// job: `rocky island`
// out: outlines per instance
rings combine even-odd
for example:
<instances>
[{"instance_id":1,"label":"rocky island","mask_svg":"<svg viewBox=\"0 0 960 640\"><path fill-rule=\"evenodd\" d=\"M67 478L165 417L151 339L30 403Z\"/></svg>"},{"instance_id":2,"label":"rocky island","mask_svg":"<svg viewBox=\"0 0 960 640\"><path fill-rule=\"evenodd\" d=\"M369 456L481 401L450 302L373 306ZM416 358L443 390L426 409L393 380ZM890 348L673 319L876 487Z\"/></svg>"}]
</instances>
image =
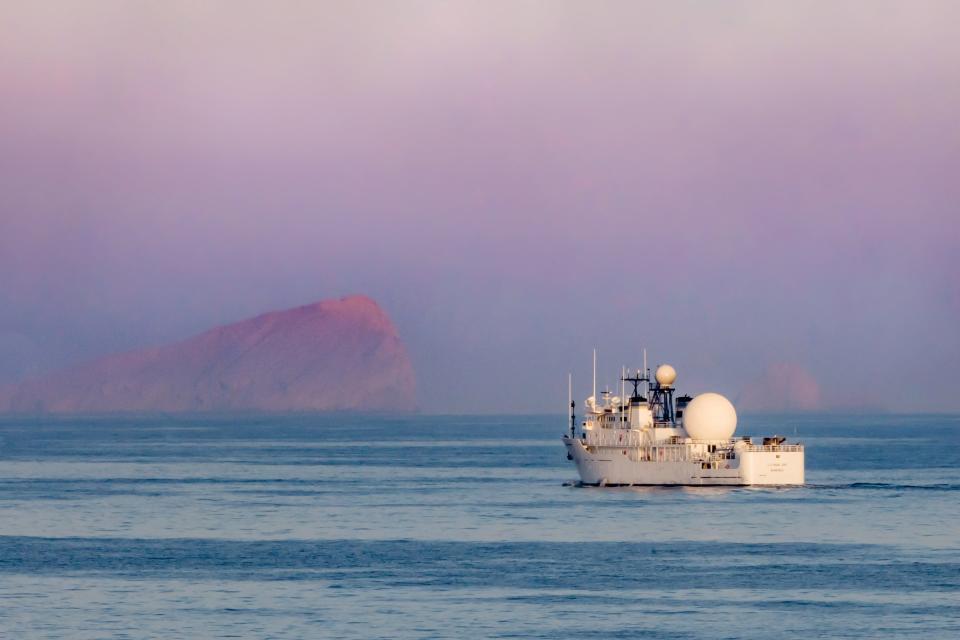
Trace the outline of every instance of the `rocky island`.
<instances>
[{"instance_id":1,"label":"rocky island","mask_svg":"<svg viewBox=\"0 0 960 640\"><path fill-rule=\"evenodd\" d=\"M196 412L209 411L253 411L276 412L358 410L371 411L410 411L416 408L416 385L413 367L392 321L374 300L364 296L352 296L270 313L212 329L181 342L111 355L0 388L0 411L26 413Z\"/></svg>"}]
</instances>

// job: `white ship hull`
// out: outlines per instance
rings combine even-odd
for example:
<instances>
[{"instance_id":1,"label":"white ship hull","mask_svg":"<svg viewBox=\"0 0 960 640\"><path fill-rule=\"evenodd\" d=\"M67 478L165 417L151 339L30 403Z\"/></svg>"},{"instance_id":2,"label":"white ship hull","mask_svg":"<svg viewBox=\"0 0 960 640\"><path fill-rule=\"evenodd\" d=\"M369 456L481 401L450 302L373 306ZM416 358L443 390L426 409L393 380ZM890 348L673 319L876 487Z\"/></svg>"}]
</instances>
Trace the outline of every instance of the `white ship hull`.
<instances>
[{"instance_id":1,"label":"white ship hull","mask_svg":"<svg viewBox=\"0 0 960 640\"><path fill-rule=\"evenodd\" d=\"M572 378L568 380L569 434L563 437L568 459L574 462L583 484L599 486L670 485L701 486L797 486L805 483L804 445L788 442L780 435L764 436L756 444L751 437L734 437L737 424L736 410L729 400L715 392L700 393L695 399L687 395L674 398L676 371L671 365L659 365L653 381L644 356L644 368L631 375L622 369L620 396L605 389L599 402L596 397L596 361L594 352L594 394L586 398L583 420L577 425L572 389ZM627 397L627 382L633 387Z\"/></svg>"},{"instance_id":2,"label":"white ship hull","mask_svg":"<svg viewBox=\"0 0 960 640\"><path fill-rule=\"evenodd\" d=\"M591 446L581 439L565 436L563 440L569 456L575 463L583 484L600 486L669 485L711 486L722 485L745 486L751 485L786 486L805 484L803 446L741 446L722 457L708 453L705 444L680 444L657 446Z\"/></svg>"}]
</instances>

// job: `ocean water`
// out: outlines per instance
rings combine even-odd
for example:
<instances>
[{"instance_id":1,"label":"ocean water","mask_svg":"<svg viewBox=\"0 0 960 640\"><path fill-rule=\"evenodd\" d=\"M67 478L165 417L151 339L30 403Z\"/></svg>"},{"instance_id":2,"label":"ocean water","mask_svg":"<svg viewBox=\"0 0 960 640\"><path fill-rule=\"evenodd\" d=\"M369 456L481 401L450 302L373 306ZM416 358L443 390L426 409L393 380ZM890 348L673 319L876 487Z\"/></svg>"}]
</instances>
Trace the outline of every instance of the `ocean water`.
<instances>
[{"instance_id":1,"label":"ocean water","mask_svg":"<svg viewBox=\"0 0 960 640\"><path fill-rule=\"evenodd\" d=\"M559 440L566 424L562 416L432 417L344 416L0 419L0 638L513 638L767 638L771 637L960 638L960 419L956 416L745 416L737 433L786 433L807 443L807 486L800 488L586 488L571 485L577 475Z\"/></svg>"}]
</instances>

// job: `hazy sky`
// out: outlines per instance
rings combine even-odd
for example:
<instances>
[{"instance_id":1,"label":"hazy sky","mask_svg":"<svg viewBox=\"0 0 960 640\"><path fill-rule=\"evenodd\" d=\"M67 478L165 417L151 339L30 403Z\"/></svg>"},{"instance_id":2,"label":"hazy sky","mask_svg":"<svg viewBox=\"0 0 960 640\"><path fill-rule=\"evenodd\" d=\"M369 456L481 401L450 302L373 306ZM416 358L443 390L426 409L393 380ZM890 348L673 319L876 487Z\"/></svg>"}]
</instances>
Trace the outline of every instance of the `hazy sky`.
<instances>
[{"instance_id":1,"label":"hazy sky","mask_svg":"<svg viewBox=\"0 0 960 640\"><path fill-rule=\"evenodd\" d=\"M239 2L45 2L0 2L0 380L112 351L177 339L211 326L269 310L355 292L372 295L391 313L413 355L423 408L433 411L560 410L566 399L566 372L573 368L579 396L587 390L590 348L599 346L605 381L649 347L652 361L675 364L682 390L735 393L771 363L794 362L815 374L831 404L960 411L960 2L804 2Z\"/></svg>"}]
</instances>

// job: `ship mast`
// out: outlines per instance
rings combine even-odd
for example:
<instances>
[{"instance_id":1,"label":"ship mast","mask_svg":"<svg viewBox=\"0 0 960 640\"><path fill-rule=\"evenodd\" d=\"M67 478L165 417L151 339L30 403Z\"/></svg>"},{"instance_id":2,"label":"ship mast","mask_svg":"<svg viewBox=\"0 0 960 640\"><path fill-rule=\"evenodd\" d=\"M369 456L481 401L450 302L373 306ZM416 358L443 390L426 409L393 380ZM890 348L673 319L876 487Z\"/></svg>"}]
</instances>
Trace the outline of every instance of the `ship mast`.
<instances>
[{"instance_id":1,"label":"ship mast","mask_svg":"<svg viewBox=\"0 0 960 640\"><path fill-rule=\"evenodd\" d=\"M593 386L592 397L596 399L596 347L593 350Z\"/></svg>"},{"instance_id":2,"label":"ship mast","mask_svg":"<svg viewBox=\"0 0 960 640\"><path fill-rule=\"evenodd\" d=\"M646 402L647 398L639 392L641 383L649 381L647 380L649 379L638 370L633 376L624 375L621 379L625 383L630 382L633 386L633 391L631 396L629 399L631 402L636 401Z\"/></svg>"}]
</instances>

